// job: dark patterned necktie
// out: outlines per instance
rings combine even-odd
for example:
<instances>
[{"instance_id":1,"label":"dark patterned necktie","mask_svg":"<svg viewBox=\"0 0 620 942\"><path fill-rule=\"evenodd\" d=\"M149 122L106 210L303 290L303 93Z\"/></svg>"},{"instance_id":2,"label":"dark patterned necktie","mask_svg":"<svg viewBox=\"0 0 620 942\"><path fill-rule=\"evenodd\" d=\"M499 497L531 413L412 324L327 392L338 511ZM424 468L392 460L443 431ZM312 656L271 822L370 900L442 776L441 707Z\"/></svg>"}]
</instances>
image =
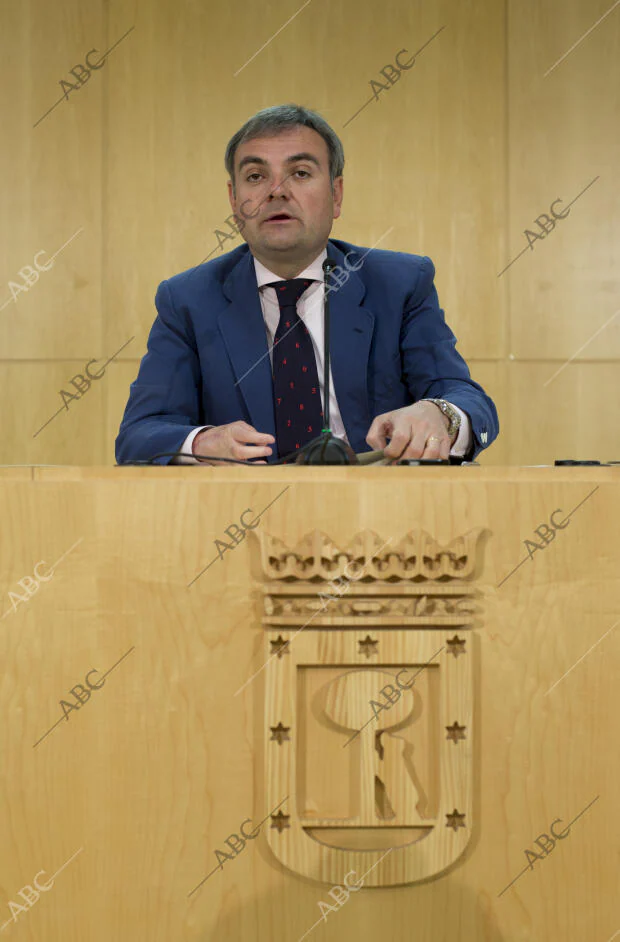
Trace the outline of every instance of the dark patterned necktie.
<instances>
[{"instance_id":1,"label":"dark patterned necktie","mask_svg":"<svg viewBox=\"0 0 620 942\"><path fill-rule=\"evenodd\" d=\"M301 294L313 283L311 279L293 279L269 284L275 289L280 308L280 318L274 339L273 354L273 377L277 448L280 458L299 449L322 432L323 413L317 367L311 337L305 325L297 313L296 307Z\"/></svg>"}]
</instances>

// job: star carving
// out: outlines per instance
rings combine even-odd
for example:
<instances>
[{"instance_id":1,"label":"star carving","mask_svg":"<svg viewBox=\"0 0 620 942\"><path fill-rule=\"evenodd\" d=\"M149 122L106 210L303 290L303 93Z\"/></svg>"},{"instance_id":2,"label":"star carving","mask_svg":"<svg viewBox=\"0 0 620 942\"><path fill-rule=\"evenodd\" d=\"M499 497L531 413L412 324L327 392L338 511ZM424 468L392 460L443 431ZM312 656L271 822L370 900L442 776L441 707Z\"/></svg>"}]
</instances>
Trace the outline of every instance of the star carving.
<instances>
[{"instance_id":1,"label":"star carving","mask_svg":"<svg viewBox=\"0 0 620 942\"><path fill-rule=\"evenodd\" d=\"M368 658L377 654L378 640L373 640L368 634L364 640L358 640L359 649L358 653L363 653Z\"/></svg>"},{"instance_id":2,"label":"star carving","mask_svg":"<svg viewBox=\"0 0 620 942\"><path fill-rule=\"evenodd\" d=\"M271 741L277 741L281 745L285 741L290 741L289 733L290 731L290 727L285 727L280 721L276 727L270 727L271 735Z\"/></svg>"},{"instance_id":3,"label":"star carving","mask_svg":"<svg viewBox=\"0 0 620 942\"><path fill-rule=\"evenodd\" d=\"M453 654L455 658L458 658L459 654L465 654L465 647L466 643L465 639L461 639L455 634L454 638L447 640L447 642L449 653Z\"/></svg>"},{"instance_id":4,"label":"star carving","mask_svg":"<svg viewBox=\"0 0 620 942\"><path fill-rule=\"evenodd\" d=\"M456 808L450 813L446 814L447 821L445 826L453 828L455 832L460 828L465 828L465 814L460 814Z\"/></svg>"},{"instance_id":5,"label":"star carving","mask_svg":"<svg viewBox=\"0 0 620 942\"><path fill-rule=\"evenodd\" d=\"M288 649L289 645L289 641L284 641L280 634L276 640L270 640L271 650L271 655L277 654L278 658L281 658L283 654L288 654L290 653Z\"/></svg>"},{"instance_id":6,"label":"star carving","mask_svg":"<svg viewBox=\"0 0 620 942\"><path fill-rule=\"evenodd\" d=\"M276 815L272 814L270 819L272 820L271 827L277 829L280 834L285 828L290 828L289 819L290 821L290 816L282 813L282 811L278 811Z\"/></svg>"},{"instance_id":7,"label":"star carving","mask_svg":"<svg viewBox=\"0 0 620 942\"><path fill-rule=\"evenodd\" d=\"M452 741L456 745L458 741L466 739L465 733L466 727L459 725L456 720L452 726L446 726L445 728L447 732L447 739Z\"/></svg>"}]
</instances>

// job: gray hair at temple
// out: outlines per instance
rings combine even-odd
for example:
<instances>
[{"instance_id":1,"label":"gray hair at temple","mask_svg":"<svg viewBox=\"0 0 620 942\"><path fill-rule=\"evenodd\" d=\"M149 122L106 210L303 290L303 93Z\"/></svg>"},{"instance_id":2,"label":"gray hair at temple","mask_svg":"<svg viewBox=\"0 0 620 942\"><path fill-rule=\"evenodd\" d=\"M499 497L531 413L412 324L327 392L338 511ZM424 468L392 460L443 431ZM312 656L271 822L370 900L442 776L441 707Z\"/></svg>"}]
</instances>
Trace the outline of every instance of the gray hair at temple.
<instances>
[{"instance_id":1,"label":"gray hair at temple","mask_svg":"<svg viewBox=\"0 0 620 942\"><path fill-rule=\"evenodd\" d=\"M235 189L234 168L234 161L236 150L241 143L257 137L276 135L299 126L308 127L320 134L325 141L328 149L330 178L333 186L335 178L342 175L344 167L344 150L339 138L324 118L312 110L293 104L273 106L262 110L251 117L233 136L228 143L225 154L225 166Z\"/></svg>"}]
</instances>

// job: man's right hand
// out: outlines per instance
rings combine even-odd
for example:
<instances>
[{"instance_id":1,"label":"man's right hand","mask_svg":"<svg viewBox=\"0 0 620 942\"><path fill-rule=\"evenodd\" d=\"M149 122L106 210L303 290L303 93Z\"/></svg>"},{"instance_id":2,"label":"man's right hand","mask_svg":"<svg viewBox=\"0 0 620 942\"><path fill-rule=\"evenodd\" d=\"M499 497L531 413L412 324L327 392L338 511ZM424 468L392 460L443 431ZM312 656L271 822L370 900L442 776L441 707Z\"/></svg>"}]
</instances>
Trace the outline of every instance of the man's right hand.
<instances>
[{"instance_id":1,"label":"man's right hand","mask_svg":"<svg viewBox=\"0 0 620 942\"><path fill-rule=\"evenodd\" d=\"M273 454L270 445L275 443L275 437L266 433L260 433L245 421L237 421L232 423L203 430L197 434L192 443L193 454L198 456L203 455L215 456L223 458L233 458L240 461L247 461L252 458L262 458ZM219 464L218 460L199 462L207 464ZM261 460L252 463L263 464L267 461Z\"/></svg>"}]
</instances>

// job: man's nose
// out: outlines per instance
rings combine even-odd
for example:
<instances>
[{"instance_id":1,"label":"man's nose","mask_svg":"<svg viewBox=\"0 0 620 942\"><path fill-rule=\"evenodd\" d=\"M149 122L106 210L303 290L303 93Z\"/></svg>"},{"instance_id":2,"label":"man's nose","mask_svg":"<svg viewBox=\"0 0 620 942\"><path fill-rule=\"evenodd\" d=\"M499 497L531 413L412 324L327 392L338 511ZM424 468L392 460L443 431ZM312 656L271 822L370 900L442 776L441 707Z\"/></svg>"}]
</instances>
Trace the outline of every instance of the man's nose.
<instances>
[{"instance_id":1,"label":"man's nose","mask_svg":"<svg viewBox=\"0 0 620 942\"><path fill-rule=\"evenodd\" d=\"M288 198L288 194L285 189L285 185L283 181L282 183L274 184L271 190L269 195L270 199L279 198Z\"/></svg>"},{"instance_id":2,"label":"man's nose","mask_svg":"<svg viewBox=\"0 0 620 942\"><path fill-rule=\"evenodd\" d=\"M284 196L288 199L287 184L292 174L287 174L279 178L273 185L270 194L271 197L275 196L279 197Z\"/></svg>"}]
</instances>

